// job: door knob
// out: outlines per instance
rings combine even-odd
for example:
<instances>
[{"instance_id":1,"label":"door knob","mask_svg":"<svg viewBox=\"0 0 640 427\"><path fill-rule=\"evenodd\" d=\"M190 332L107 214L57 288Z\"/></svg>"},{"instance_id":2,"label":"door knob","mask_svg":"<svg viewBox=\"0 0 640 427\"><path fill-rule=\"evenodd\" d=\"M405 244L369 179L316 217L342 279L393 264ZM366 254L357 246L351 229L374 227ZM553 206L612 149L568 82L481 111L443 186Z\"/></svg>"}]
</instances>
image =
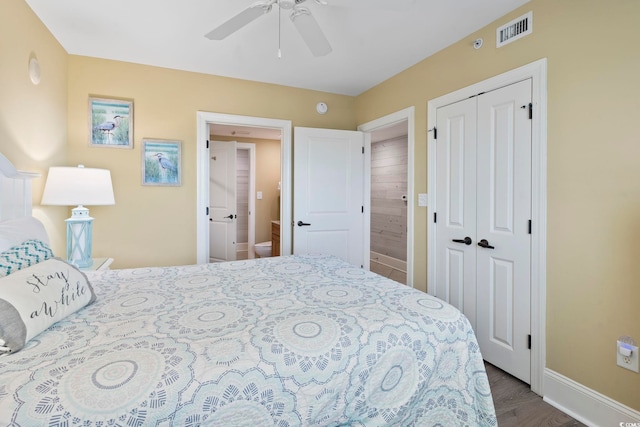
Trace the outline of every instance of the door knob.
<instances>
[{"instance_id":1,"label":"door knob","mask_svg":"<svg viewBox=\"0 0 640 427\"><path fill-rule=\"evenodd\" d=\"M489 249L495 249L495 247L488 244L490 243L485 239L483 239L478 242L478 246Z\"/></svg>"},{"instance_id":2,"label":"door knob","mask_svg":"<svg viewBox=\"0 0 640 427\"><path fill-rule=\"evenodd\" d=\"M453 242L459 243L463 243L467 245L471 245L472 243L472 239L468 236L463 239L452 239Z\"/></svg>"},{"instance_id":3,"label":"door knob","mask_svg":"<svg viewBox=\"0 0 640 427\"><path fill-rule=\"evenodd\" d=\"M312 224L308 223L305 223L301 221L299 221L298 220L297 225L301 227L302 226L309 226Z\"/></svg>"}]
</instances>

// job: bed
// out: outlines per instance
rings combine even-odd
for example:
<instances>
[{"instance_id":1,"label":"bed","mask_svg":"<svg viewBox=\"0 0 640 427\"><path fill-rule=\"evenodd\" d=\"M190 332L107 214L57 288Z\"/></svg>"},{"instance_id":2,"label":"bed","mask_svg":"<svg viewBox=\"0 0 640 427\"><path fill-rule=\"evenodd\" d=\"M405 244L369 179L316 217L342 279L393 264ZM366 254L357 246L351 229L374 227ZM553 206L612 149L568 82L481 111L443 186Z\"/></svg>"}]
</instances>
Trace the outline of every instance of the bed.
<instances>
[{"instance_id":1,"label":"bed","mask_svg":"<svg viewBox=\"0 0 640 427\"><path fill-rule=\"evenodd\" d=\"M414 426L497 426L489 384L476 338L466 318L457 309L433 297L326 255L306 255L184 266L125 269L80 273L92 291L92 298L85 306L57 321L24 343L23 348L0 356L0 425L21 426L59 425L106 426ZM27 277L29 271L55 259L51 257L0 279L0 294L11 277Z\"/></svg>"}]
</instances>

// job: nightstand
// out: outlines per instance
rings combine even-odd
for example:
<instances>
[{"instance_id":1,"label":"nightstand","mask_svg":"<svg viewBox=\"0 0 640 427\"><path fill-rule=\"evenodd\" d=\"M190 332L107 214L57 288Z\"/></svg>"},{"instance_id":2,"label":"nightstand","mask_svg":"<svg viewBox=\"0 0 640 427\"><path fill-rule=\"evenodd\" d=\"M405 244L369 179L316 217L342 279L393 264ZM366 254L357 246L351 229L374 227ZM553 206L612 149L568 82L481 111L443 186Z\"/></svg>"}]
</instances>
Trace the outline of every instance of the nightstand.
<instances>
[{"instance_id":1,"label":"nightstand","mask_svg":"<svg viewBox=\"0 0 640 427\"><path fill-rule=\"evenodd\" d=\"M85 271L96 271L109 270L111 265L114 260L113 258L93 258L93 263L91 267L83 268L80 270Z\"/></svg>"}]
</instances>

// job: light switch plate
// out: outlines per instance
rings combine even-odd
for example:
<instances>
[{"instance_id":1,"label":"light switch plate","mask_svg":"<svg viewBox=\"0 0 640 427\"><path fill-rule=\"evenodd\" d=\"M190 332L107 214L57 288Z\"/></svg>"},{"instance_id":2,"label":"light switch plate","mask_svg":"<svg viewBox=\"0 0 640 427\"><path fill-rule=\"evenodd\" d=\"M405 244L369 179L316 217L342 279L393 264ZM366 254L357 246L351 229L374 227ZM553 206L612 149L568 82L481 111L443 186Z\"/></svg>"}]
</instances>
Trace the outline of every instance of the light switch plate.
<instances>
[{"instance_id":1,"label":"light switch plate","mask_svg":"<svg viewBox=\"0 0 640 427\"><path fill-rule=\"evenodd\" d=\"M256 194L256 196L258 200L262 200L263 196L263 193L260 191L259 190Z\"/></svg>"},{"instance_id":2,"label":"light switch plate","mask_svg":"<svg viewBox=\"0 0 640 427\"><path fill-rule=\"evenodd\" d=\"M426 193L419 193L418 196L418 206L421 207L427 207L428 205L428 194Z\"/></svg>"}]
</instances>

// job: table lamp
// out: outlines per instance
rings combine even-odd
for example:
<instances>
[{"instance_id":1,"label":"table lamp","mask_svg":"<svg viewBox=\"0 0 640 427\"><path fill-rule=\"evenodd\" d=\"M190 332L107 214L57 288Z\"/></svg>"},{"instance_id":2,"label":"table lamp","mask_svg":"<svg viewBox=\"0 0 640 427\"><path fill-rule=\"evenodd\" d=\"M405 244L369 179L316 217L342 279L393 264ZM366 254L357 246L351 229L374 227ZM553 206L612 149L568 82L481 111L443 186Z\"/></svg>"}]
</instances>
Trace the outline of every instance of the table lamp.
<instances>
[{"instance_id":1,"label":"table lamp","mask_svg":"<svg viewBox=\"0 0 640 427\"><path fill-rule=\"evenodd\" d=\"M66 261L80 268L88 268L92 266L92 226L93 218L89 216L89 211L84 205L92 206L103 205L114 205L115 203L110 171L105 169L85 168L82 164L77 167L50 167L41 201L41 205L76 206L72 211L71 217L65 220L67 225Z\"/></svg>"}]
</instances>

